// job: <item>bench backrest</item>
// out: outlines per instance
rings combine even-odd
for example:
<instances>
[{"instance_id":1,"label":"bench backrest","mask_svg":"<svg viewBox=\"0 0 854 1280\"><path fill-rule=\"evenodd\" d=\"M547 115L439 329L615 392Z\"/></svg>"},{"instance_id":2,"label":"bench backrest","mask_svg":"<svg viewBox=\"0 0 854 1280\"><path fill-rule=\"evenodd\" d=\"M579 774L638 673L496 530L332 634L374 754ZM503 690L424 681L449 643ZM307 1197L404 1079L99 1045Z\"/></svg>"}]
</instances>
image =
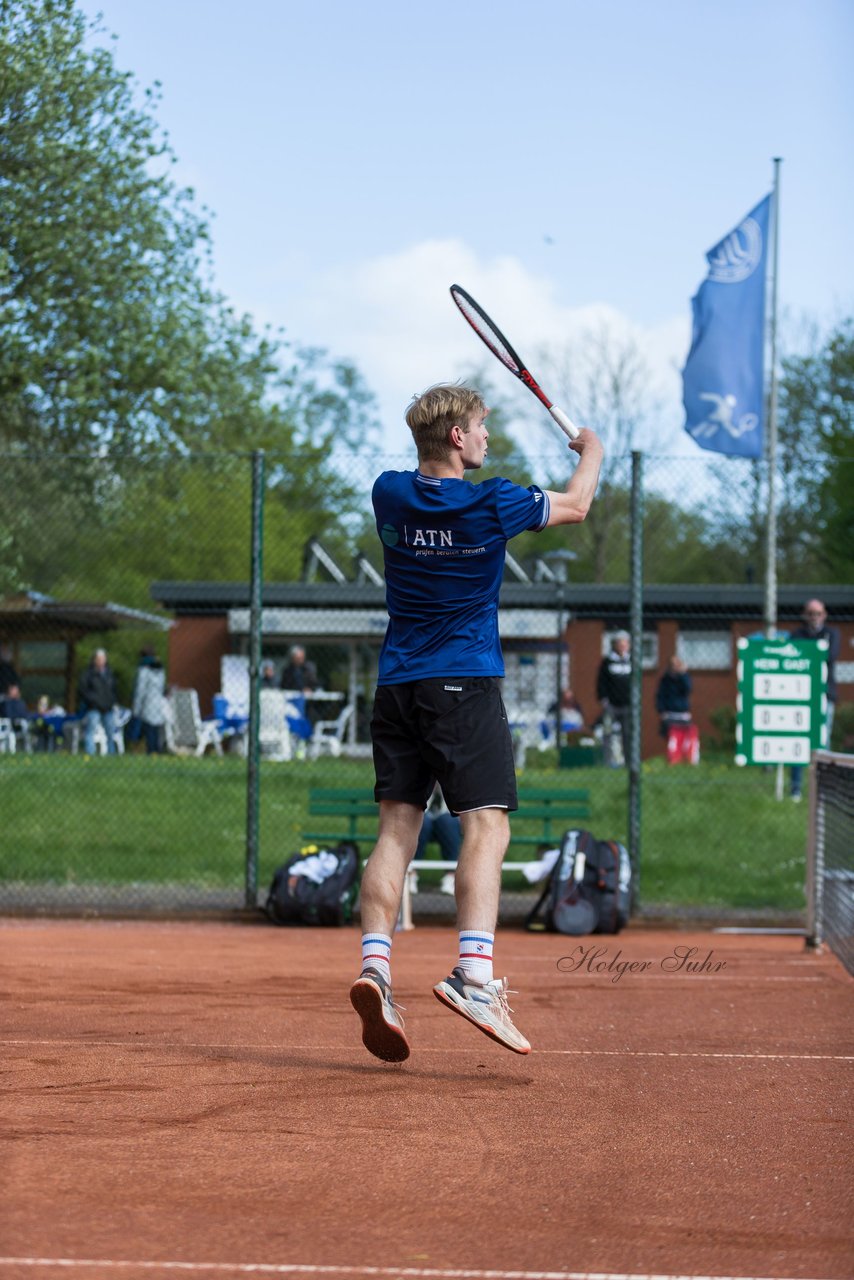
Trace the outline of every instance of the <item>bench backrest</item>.
<instances>
[{"instance_id":1,"label":"bench backrest","mask_svg":"<svg viewBox=\"0 0 854 1280\"><path fill-rule=\"evenodd\" d=\"M519 809L511 814L511 822L515 830L519 824L536 823L543 842L558 838L565 826L589 817L589 791L581 789L534 787L520 786L518 790ZM309 793L309 814L313 817L337 817L347 819L347 829L341 832L354 839L359 833L359 819L367 819L375 829L378 818L378 806L371 789L358 787L340 788L312 788Z\"/></svg>"}]
</instances>

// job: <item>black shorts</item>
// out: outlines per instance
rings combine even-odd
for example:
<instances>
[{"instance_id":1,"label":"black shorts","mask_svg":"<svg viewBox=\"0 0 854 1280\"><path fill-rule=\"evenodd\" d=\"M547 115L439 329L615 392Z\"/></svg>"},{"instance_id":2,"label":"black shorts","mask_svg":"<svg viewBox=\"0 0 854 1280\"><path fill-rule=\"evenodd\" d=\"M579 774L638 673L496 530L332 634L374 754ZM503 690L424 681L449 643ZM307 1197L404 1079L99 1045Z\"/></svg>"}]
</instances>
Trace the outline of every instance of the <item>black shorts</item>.
<instances>
[{"instance_id":1,"label":"black shorts","mask_svg":"<svg viewBox=\"0 0 854 1280\"><path fill-rule=\"evenodd\" d=\"M516 778L511 737L498 677L437 678L377 687L371 726L376 781L374 798L426 806L436 780L440 784L448 808L455 813L487 807L517 808Z\"/></svg>"}]
</instances>

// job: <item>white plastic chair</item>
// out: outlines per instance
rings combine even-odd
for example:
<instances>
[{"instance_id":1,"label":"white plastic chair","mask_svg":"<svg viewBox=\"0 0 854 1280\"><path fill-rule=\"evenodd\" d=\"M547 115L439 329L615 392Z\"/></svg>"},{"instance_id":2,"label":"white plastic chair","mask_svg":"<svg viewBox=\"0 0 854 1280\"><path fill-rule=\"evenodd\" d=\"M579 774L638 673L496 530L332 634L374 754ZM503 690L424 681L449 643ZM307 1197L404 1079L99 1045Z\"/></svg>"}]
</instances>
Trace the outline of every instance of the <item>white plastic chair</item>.
<instances>
[{"instance_id":1,"label":"white plastic chair","mask_svg":"<svg viewBox=\"0 0 854 1280\"><path fill-rule=\"evenodd\" d=\"M293 756L291 736L286 717L287 697L285 692L276 690L262 689L259 695L259 749L266 758L275 761L290 761Z\"/></svg>"},{"instance_id":2,"label":"white plastic chair","mask_svg":"<svg viewBox=\"0 0 854 1280\"><path fill-rule=\"evenodd\" d=\"M131 710L116 705L113 709L113 739L117 754L124 754L125 750L124 735L124 729L131 719ZM106 733L103 727L103 723L99 721L94 730L93 737L94 754L108 754L108 746Z\"/></svg>"},{"instance_id":3,"label":"white plastic chair","mask_svg":"<svg viewBox=\"0 0 854 1280\"><path fill-rule=\"evenodd\" d=\"M198 692L194 689L175 689L170 696L170 711L166 718L166 739L169 749L177 754L190 753L201 757L210 745L217 755L222 755L222 737L215 720L203 720L200 711Z\"/></svg>"},{"instance_id":4,"label":"white plastic chair","mask_svg":"<svg viewBox=\"0 0 854 1280\"><path fill-rule=\"evenodd\" d=\"M539 725L540 718L536 712L529 710L518 708L508 709L507 715L511 730L515 767L521 771L525 768L528 749L539 748L543 740Z\"/></svg>"},{"instance_id":5,"label":"white plastic chair","mask_svg":"<svg viewBox=\"0 0 854 1280\"><path fill-rule=\"evenodd\" d=\"M320 720L315 725L309 747L310 758L315 759L327 752L336 757L340 755L345 731L354 711L354 706L351 702L345 706L335 720Z\"/></svg>"},{"instance_id":6,"label":"white plastic chair","mask_svg":"<svg viewBox=\"0 0 854 1280\"><path fill-rule=\"evenodd\" d=\"M12 722L9 718L0 718L0 752L11 754L16 754L16 737Z\"/></svg>"}]
</instances>

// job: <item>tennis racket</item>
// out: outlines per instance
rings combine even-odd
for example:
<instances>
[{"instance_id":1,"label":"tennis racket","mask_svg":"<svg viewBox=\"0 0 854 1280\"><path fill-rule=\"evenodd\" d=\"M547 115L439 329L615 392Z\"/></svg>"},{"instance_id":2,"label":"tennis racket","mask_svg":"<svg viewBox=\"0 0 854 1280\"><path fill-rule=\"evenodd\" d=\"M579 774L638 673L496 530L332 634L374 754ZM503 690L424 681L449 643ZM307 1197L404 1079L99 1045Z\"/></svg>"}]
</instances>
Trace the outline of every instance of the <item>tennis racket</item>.
<instances>
[{"instance_id":1,"label":"tennis racket","mask_svg":"<svg viewBox=\"0 0 854 1280\"><path fill-rule=\"evenodd\" d=\"M459 285L453 284L450 289L451 296L465 319L489 349L542 403L570 440L574 440L579 434L579 430L565 412L551 402L506 338L478 303Z\"/></svg>"}]
</instances>

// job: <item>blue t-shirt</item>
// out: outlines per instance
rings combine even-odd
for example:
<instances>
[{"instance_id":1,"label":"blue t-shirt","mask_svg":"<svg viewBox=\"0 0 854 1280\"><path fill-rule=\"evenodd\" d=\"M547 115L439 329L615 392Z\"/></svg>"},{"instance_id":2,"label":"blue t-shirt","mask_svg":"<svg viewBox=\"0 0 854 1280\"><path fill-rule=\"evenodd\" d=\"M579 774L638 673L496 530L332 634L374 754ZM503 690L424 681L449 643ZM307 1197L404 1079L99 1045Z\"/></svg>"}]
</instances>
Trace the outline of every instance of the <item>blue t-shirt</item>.
<instances>
[{"instance_id":1,"label":"blue t-shirt","mask_svg":"<svg viewBox=\"0 0 854 1280\"><path fill-rule=\"evenodd\" d=\"M500 477L477 484L454 478L437 479L414 472L387 471L375 481L372 497L378 532L384 547L386 598L390 620L381 651L378 684L388 685L441 676L504 676L504 667L498 632L498 603L507 540L526 530L542 530L549 520L549 499L539 487L524 488Z\"/></svg>"}]
</instances>

